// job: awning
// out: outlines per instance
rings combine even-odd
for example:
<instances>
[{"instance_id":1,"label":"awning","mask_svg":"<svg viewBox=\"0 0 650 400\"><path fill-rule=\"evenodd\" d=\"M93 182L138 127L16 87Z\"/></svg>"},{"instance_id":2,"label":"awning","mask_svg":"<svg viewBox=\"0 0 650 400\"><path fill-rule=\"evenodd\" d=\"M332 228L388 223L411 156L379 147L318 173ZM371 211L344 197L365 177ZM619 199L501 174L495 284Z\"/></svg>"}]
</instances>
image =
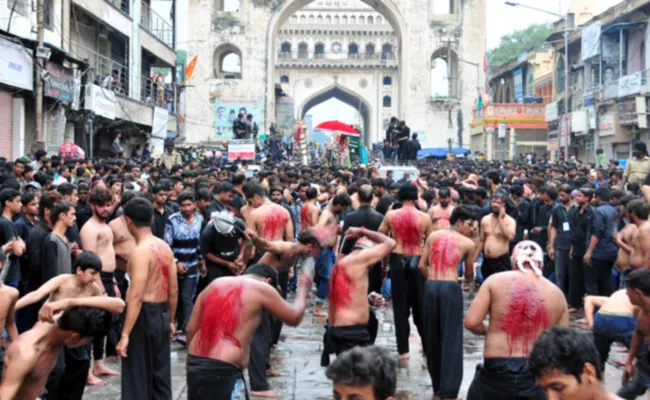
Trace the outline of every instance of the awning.
<instances>
[{"instance_id":1,"label":"awning","mask_svg":"<svg viewBox=\"0 0 650 400\"><path fill-rule=\"evenodd\" d=\"M645 21L640 21L638 22L634 22L618 23L602 28L601 34L609 34L618 33L622 30L626 30L647 25Z\"/></svg>"}]
</instances>

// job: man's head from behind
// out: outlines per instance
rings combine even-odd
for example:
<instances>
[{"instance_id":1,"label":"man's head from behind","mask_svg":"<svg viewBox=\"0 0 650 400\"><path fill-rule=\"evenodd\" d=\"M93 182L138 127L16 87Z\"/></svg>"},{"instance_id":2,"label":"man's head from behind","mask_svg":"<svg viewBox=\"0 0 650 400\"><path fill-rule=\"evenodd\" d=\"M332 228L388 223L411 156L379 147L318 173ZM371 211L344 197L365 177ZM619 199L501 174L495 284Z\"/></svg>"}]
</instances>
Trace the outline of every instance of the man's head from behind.
<instances>
[{"instance_id":1,"label":"man's head from behind","mask_svg":"<svg viewBox=\"0 0 650 400\"><path fill-rule=\"evenodd\" d=\"M91 284L95 280L97 275L101 272L102 266L102 262L96 253L89 251L83 251L76 259L74 265L74 270L77 276L84 285Z\"/></svg>"},{"instance_id":2,"label":"man's head from behind","mask_svg":"<svg viewBox=\"0 0 650 400\"><path fill-rule=\"evenodd\" d=\"M64 333L63 341L66 347L78 347L87 344L92 338L105 336L109 332L112 322L112 316L110 312L102 309L87 307L72 307L63 312L57 323L58 326Z\"/></svg>"},{"instance_id":3,"label":"man's head from behind","mask_svg":"<svg viewBox=\"0 0 650 400\"><path fill-rule=\"evenodd\" d=\"M538 339L529 357L528 362L531 370L537 378L538 384L544 389L548 400L581 399L587 399L600 398L605 390L600 382L602 378L602 374L599 368L599 354L592 340L586 335L574 329L556 326L543 333Z\"/></svg>"},{"instance_id":4,"label":"man's head from behind","mask_svg":"<svg viewBox=\"0 0 650 400\"><path fill-rule=\"evenodd\" d=\"M628 274L625 279L625 285L627 293L631 303L634 305L646 309L645 305L649 296L650 298L650 270L644 269L638 269Z\"/></svg>"},{"instance_id":5,"label":"man's head from behind","mask_svg":"<svg viewBox=\"0 0 650 400\"><path fill-rule=\"evenodd\" d=\"M248 267L247 267L243 274L246 275L252 275L270 284L274 288L278 286L278 274L276 269L271 266L267 264L254 264Z\"/></svg>"},{"instance_id":6,"label":"man's head from behind","mask_svg":"<svg viewBox=\"0 0 650 400\"><path fill-rule=\"evenodd\" d=\"M333 363L326 369L326 375L333 383L334 399L341 400L361 399L366 400L393 400L396 391L397 377L397 362L386 349L376 346L356 347L339 355Z\"/></svg>"}]
</instances>

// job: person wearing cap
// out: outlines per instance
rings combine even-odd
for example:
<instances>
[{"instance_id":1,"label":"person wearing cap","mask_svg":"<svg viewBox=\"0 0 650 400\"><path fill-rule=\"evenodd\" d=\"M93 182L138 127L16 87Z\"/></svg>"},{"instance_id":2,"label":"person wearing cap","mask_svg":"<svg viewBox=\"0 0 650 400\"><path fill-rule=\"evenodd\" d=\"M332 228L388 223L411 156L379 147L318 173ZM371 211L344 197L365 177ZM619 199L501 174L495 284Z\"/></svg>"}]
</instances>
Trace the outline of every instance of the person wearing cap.
<instances>
[{"instance_id":1,"label":"person wearing cap","mask_svg":"<svg viewBox=\"0 0 650 400\"><path fill-rule=\"evenodd\" d=\"M633 146L632 157L628 159L623 181L623 186L627 183L635 183L642 184L650 171L650 158L648 155L646 144L641 141L634 141Z\"/></svg>"}]
</instances>

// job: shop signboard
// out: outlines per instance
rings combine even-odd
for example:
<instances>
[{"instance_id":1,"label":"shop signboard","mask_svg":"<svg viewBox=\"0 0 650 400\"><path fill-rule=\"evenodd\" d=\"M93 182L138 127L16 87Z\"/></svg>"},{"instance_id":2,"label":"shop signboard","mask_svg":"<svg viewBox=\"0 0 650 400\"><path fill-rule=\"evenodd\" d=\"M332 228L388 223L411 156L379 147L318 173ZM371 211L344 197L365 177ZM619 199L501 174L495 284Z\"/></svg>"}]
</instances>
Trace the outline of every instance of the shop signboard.
<instances>
[{"instance_id":1,"label":"shop signboard","mask_svg":"<svg viewBox=\"0 0 650 400\"><path fill-rule=\"evenodd\" d=\"M231 139L228 143L228 151L227 155L229 160L234 160L238 159L245 160L255 160L255 140L251 139Z\"/></svg>"},{"instance_id":2,"label":"shop signboard","mask_svg":"<svg viewBox=\"0 0 650 400\"><path fill-rule=\"evenodd\" d=\"M105 89L93 84L87 84L85 90L84 109L94 112L98 116L99 116L112 120L115 120L116 102L115 94L111 90Z\"/></svg>"},{"instance_id":3,"label":"shop signboard","mask_svg":"<svg viewBox=\"0 0 650 400\"><path fill-rule=\"evenodd\" d=\"M46 68L50 76L44 82L44 90L45 96L53 98L60 101L71 103L79 102L74 98L75 94L75 78L72 70L55 63L47 61Z\"/></svg>"},{"instance_id":4,"label":"shop signboard","mask_svg":"<svg viewBox=\"0 0 650 400\"><path fill-rule=\"evenodd\" d=\"M599 120L599 136L602 137L610 136L614 135L616 130L615 123L615 117L612 111L604 114L600 115Z\"/></svg>"},{"instance_id":5,"label":"shop signboard","mask_svg":"<svg viewBox=\"0 0 650 400\"><path fill-rule=\"evenodd\" d=\"M0 58L0 83L26 90L33 90L34 77L33 66L33 60L30 55L32 50L24 48L22 45L13 42L0 36L0 54L3 54Z\"/></svg>"}]
</instances>

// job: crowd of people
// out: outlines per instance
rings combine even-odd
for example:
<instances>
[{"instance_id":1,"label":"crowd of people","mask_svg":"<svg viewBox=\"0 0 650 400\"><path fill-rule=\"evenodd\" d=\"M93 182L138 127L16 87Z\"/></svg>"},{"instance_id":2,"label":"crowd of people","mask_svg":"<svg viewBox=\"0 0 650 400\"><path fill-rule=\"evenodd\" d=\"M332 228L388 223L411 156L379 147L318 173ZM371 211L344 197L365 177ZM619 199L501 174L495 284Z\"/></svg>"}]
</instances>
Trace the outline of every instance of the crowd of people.
<instances>
[{"instance_id":1,"label":"crowd of people","mask_svg":"<svg viewBox=\"0 0 650 400\"><path fill-rule=\"evenodd\" d=\"M618 341L630 349L625 362L625 383L617 395L630 400L647 391L649 366L646 338L650 332L650 205L650 162L644 142L636 142L626 168L611 164L476 161L471 158L418 162L419 176L394 179L391 172L382 177L374 166L329 167L268 161L252 174L246 161L182 156L171 144L160 158L68 160L38 152L33 159L0 160L0 239L2 267L0 290L0 326L7 336L0 357L4 365L0 399L81 399L86 385L104 385L106 376L121 375L121 399L169 399L171 395L171 341L187 346L188 399L222 399L279 396L267 379L278 373L270 364L271 349L278 342L283 324L298 326L313 295L313 315L326 320L321 358L336 398L393 399L397 383L397 368L409 366L410 316L419 334L434 394L442 399L457 399L463 377L464 329L484 337L483 362L477 369L466 399L593 399L618 398L605 390L602 380L611 345ZM397 356L374 344L387 299L392 303ZM592 338L568 326L571 315L583 310ZM466 313L464 292L477 290ZM121 359L121 372L110 365ZM295 291L292 304L286 298Z\"/></svg>"}]
</instances>

